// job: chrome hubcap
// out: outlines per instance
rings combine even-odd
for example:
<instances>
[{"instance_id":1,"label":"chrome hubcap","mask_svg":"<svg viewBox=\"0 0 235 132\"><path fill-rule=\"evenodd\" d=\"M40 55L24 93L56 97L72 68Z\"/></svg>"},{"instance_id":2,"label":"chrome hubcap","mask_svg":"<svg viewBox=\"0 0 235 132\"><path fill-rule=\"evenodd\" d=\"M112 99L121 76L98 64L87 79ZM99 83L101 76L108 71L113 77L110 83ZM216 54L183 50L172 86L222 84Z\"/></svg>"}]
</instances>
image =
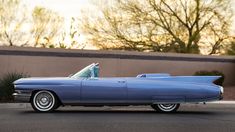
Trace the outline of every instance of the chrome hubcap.
<instances>
[{"instance_id":1,"label":"chrome hubcap","mask_svg":"<svg viewBox=\"0 0 235 132\"><path fill-rule=\"evenodd\" d=\"M163 111L169 112L174 110L177 106L176 104L158 104L159 109L161 109Z\"/></svg>"},{"instance_id":2,"label":"chrome hubcap","mask_svg":"<svg viewBox=\"0 0 235 132\"><path fill-rule=\"evenodd\" d=\"M36 93L33 99L34 106L40 111L47 111L51 109L52 109L52 106L53 108L55 102L55 98L54 98L53 94L48 91L38 91L40 92Z\"/></svg>"}]
</instances>

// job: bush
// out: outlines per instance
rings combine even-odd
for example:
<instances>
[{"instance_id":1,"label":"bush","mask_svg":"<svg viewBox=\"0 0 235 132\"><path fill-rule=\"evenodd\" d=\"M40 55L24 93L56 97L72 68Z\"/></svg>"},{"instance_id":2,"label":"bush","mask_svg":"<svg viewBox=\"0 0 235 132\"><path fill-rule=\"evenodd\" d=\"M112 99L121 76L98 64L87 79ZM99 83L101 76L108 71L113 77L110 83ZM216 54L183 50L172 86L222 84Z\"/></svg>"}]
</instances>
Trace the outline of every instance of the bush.
<instances>
[{"instance_id":1,"label":"bush","mask_svg":"<svg viewBox=\"0 0 235 132\"><path fill-rule=\"evenodd\" d=\"M222 77L214 81L215 84L218 85L222 86L225 78L225 76L222 72L216 71L199 71L197 72L193 75L200 76L220 76Z\"/></svg>"},{"instance_id":2,"label":"bush","mask_svg":"<svg viewBox=\"0 0 235 132\"><path fill-rule=\"evenodd\" d=\"M26 77L27 77L29 76L23 73L12 72L14 73L8 73L4 75L3 76L0 80L0 101L13 101L13 99L14 99L12 95L14 91L14 87L13 82L18 79Z\"/></svg>"}]
</instances>

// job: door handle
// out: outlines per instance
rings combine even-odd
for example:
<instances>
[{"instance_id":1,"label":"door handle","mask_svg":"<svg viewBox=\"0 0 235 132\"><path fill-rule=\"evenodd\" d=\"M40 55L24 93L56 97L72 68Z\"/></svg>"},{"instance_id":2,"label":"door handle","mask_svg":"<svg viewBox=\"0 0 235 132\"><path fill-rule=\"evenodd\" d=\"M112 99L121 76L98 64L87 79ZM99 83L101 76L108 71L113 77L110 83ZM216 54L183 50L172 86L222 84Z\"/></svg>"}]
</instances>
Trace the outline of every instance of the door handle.
<instances>
[{"instance_id":1,"label":"door handle","mask_svg":"<svg viewBox=\"0 0 235 132\"><path fill-rule=\"evenodd\" d=\"M118 81L118 83L125 83L125 81Z\"/></svg>"}]
</instances>

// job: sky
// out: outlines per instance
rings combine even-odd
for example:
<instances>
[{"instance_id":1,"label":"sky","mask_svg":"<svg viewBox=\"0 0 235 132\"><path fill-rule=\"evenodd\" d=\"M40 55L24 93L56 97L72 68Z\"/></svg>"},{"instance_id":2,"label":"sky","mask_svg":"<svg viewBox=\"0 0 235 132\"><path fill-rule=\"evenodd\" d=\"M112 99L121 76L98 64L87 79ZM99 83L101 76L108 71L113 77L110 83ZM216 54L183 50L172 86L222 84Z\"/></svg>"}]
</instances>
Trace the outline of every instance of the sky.
<instances>
[{"instance_id":1,"label":"sky","mask_svg":"<svg viewBox=\"0 0 235 132\"><path fill-rule=\"evenodd\" d=\"M89 8L92 8L92 6L89 1L90 0L32 0L28 0L27 3L33 8L35 6L42 6L48 8L57 12L63 16L64 17L68 19L68 18L76 16L80 16L81 14L80 15L81 10Z\"/></svg>"},{"instance_id":2,"label":"sky","mask_svg":"<svg viewBox=\"0 0 235 132\"><path fill-rule=\"evenodd\" d=\"M26 0L26 4L28 4L32 9L36 6L42 6L57 12L66 19L70 19L72 17L77 17L81 16L81 12L84 11L87 13L96 14L97 12L97 6L94 4L98 4L100 5L110 3L107 1L113 1L111 0L32 0Z\"/></svg>"}]
</instances>

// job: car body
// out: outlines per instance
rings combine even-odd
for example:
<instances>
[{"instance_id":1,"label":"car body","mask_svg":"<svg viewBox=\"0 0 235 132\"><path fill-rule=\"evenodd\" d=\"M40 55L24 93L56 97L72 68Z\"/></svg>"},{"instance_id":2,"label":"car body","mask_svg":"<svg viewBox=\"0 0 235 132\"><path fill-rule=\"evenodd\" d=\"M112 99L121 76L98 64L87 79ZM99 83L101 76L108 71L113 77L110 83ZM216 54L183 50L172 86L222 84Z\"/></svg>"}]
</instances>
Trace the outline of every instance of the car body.
<instances>
[{"instance_id":1,"label":"car body","mask_svg":"<svg viewBox=\"0 0 235 132\"><path fill-rule=\"evenodd\" d=\"M15 91L14 95L16 100L24 102L30 102L35 111L45 112L52 111L62 105L97 106L109 106L122 105L126 106L131 105L151 105L155 110L163 112L171 112L176 111L181 103L195 103L213 101L222 99L223 87L214 84L213 82L221 76L172 76L168 74L157 74L153 73L147 74L140 74L136 77L107 77L105 78L99 77L99 63L93 63L72 76L66 77L40 78L24 78L14 81Z\"/></svg>"}]
</instances>

